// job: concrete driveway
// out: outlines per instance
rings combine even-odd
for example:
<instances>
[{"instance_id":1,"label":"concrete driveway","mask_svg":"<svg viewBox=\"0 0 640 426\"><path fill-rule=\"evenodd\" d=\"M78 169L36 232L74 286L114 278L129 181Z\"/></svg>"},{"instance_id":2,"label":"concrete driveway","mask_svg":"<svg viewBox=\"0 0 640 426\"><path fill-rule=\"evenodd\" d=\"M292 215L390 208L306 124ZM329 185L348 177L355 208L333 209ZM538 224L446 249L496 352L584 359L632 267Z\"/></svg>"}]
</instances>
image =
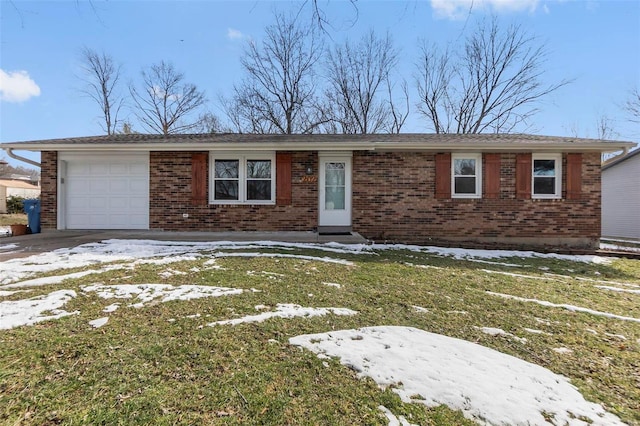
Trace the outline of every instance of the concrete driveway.
<instances>
[{"instance_id":1,"label":"concrete driveway","mask_svg":"<svg viewBox=\"0 0 640 426\"><path fill-rule=\"evenodd\" d=\"M14 258L25 257L62 248L71 248L82 244L112 239L138 239L162 241L271 241L288 242L315 243L337 242L347 244L366 244L370 242L356 233L345 235L320 235L314 232L189 232L98 230L67 230L63 231L46 231L42 233L11 237L0 238L0 262Z\"/></svg>"}]
</instances>

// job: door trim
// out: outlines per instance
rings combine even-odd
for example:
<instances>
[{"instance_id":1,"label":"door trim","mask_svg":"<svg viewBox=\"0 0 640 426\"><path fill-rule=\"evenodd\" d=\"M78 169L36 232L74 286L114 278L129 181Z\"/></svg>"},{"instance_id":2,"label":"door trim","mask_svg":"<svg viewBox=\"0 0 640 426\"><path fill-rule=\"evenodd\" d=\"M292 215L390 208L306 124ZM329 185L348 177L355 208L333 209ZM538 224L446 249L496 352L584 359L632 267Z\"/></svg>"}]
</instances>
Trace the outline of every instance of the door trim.
<instances>
[{"instance_id":1,"label":"door trim","mask_svg":"<svg viewBox=\"0 0 640 426\"><path fill-rule=\"evenodd\" d=\"M352 218L352 151L345 152L319 153L318 166L318 172L319 176L318 183L318 233L330 233L334 234L347 233L351 232ZM328 162L340 162L345 163L345 197L343 210L325 210L325 174L326 170L325 165Z\"/></svg>"}]
</instances>

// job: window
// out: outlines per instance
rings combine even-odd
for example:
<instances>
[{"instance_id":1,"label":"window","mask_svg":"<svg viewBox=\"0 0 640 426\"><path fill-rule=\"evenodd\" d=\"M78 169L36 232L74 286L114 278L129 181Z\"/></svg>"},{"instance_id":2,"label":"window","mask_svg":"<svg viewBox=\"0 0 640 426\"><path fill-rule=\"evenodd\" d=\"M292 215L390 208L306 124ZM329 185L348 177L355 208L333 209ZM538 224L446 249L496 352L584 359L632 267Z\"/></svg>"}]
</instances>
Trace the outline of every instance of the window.
<instances>
[{"instance_id":1,"label":"window","mask_svg":"<svg viewBox=\"0 0 640 426\"><path fill-rule=\"evenodd\" d=\"M242 203L253 204L270 204L275 202L275 159L272 153L233 154L216 152L211 154L211 180L213 188L211 202L217 204L238 204Z\"/></svg>"},{"instance_id":2,"label":"window","mask_svg":"<svg viewBox=\"0 0 640 426\"><path fill-rule=\"evenodd\" d=\"M561 198L562 163L562 159L561 155L538 155L534 154L532 158L532 198Z\"/></svg>"},{"instance_id":3,"label":"window","mask_svg":"<svg viewBox=\"0 0 640 426\"><path fill-rule=\"evenodd\" d=\"M482 159L481 154L452 154L452 165L451 169L452 173L452 198L477 198L481 197L481 191L482 185L481 181L482 169Z\"/></svg>"}]
</instances>

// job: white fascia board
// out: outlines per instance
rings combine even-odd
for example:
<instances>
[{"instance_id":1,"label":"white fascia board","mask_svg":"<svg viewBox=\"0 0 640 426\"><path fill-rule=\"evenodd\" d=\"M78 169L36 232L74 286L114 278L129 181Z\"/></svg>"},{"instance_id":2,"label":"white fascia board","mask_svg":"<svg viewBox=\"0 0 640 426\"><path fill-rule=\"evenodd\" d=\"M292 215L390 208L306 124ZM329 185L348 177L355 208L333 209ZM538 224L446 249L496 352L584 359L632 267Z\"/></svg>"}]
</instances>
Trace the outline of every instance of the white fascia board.
<instances>
[{"instance_id":1,"label":"white fascia board","mask_svg":"<svg viewBox=\"0 0 640 426\"><path fill-rule=\"evenodd\" d=\"M454 142L452 143L429 144L427 147L423 144L411 143L392 143L376 144L376 151L405 151L460 152L543 152L615 152L621 150L628 150L635 146L635 143L624 142L616 143L606 142L594 144L595 143L582 143L577 142L571 143L539 143L531 142L493 143L472 142L458 143Z\"/></svg>"},{"instance_id":2,"label":"white fascia board","mask_svg":"<svg viewBox=\"0 0 640 426\"><path fill-rule=\"evenodd\" d=\"M314 144L302 143L155 143L123 143L113 144L93 143L81 144L75 143L47 144L28 143L0 144L0 148L40 152L41 151L116 151L120 152L149 151L210 151L214 150L235 151L311 151L419 151L442 152L467 152L471 151L492 152L613 152L621 150L628 151L637 144L631 142L573 143L551 142L542 143L517 141L507 143L485 142L453 142L432 144L427 144L419 142L358 142L346 143L342 142Z\"/></svg>"}]
</instances>

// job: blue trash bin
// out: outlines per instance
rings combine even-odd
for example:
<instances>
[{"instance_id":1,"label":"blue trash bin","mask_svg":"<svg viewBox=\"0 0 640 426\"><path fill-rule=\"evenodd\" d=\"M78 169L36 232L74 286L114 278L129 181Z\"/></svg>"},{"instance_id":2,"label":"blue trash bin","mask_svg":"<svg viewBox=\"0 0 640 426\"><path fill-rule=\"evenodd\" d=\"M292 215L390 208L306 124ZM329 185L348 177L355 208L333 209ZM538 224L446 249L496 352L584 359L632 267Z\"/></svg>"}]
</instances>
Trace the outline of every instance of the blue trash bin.
<instances>
[{"instance_id":1,"label":"blue trash bin","mask_svg":"<svg viewBox=\"0 0 640 426\"><path fill-rule=\"evenodd\" d=\"M28 226L32 233L40 233L40 211L41 213L40 200L38 199L24 199L24 210L27 215L28 222Z\"/></svg>"}]
</instances>

